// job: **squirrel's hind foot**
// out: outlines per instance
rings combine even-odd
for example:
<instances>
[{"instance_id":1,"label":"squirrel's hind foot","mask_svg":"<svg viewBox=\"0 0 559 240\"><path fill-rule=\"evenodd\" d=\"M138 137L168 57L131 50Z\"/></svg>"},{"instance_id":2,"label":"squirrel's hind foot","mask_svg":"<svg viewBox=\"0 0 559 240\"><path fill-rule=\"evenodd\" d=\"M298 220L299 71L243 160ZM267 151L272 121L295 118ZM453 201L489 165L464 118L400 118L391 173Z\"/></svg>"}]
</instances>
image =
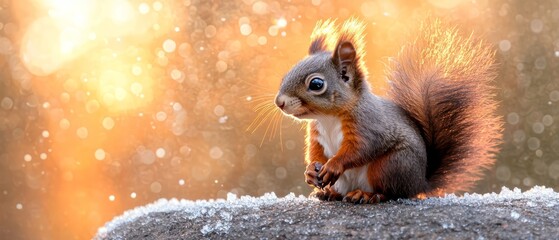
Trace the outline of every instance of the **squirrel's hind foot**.
<instances>
[{"instance_id":1,"label":"squirrel's hind foot","mask_svg":"<svg viewBox=\"0 0 559 240\"><path fill-rule=\"evenodd\" d=\"M328 186L322 189L320 189L316 188L311 194L311 197L314 197L313 196L321 200L326 201L338 201L342 200L343 196Z\"/></svg>"},{"instance_id":2,"label":"squirrel's hind foot","mask_svg":"<svg viewBox=\"0 0 559 240\"><path fill-rule=\"evenodd\" d=\"M378 203L386 201L386 197L382 194L376 193L366 192L359 189L355 190L347 193L345 197L343 199L344 202L350 202L356 204L368 204L366 203L373 204Z\"/></svg>"}]
</instances>

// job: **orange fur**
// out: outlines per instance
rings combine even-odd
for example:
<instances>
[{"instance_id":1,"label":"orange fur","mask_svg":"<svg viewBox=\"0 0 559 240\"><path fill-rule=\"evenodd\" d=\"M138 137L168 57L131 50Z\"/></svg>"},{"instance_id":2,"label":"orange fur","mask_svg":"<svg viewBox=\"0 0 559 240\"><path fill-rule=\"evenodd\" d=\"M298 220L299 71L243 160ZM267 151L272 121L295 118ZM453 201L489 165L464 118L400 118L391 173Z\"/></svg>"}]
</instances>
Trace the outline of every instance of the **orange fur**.
<instances>
[{"instance_id":1,"label":"orange fur","mask_svg":"<svg viewBox=\"0 0 559 240\"><path fill-rule=\"evenodd\" d=\"M421 130L427 149L428 161L427 178L433 189L432 195L438 195L443 192L468 191L481 176L482 171L493 165L502 133L502 120L496 116L497 103L494 99L495 94L490 84L496 76L494 57L495 52L488 44L471 36L462 36L455 28L446 26L439 20L433 20L422 23L416 39L403 47L397 58L392 61L387 72L391 84L390 95L394 101L407 112Z\"/></svg>"},{"instance_id":2,"label":"orange fur","mask_svg":"<svg viewBox=\"0 0 559 240\"><path fill-rule=\"evenodd\" d=\"M367 174L369 183L373 188L375 192L379 192L377 191L383 192L382 186L384 186L382 175L383 166L385 166L389 160L390 155L391 154L387 153L370 162L367 169Z\"/></svg>"},{"instance_id":3,"label":"orange fur","mask_svg":"<svg viewBox=\"0 0 559 240\"><path fill-rule=\"evenodd\" d=\"M317 139L319 134L315 127L311 126L317 124L313 122L310 123L309 122L307 128L306 145L306 149L305 162L307 165L312 163L314 161L319 162L323 164L327 162L328 160L324 154L324 150L323 146L319 143Z\"/></svg>"},{"instance_id":4,"label":"orange fur","mask_svg":"<svg viewBox=\"0 0 559 240\"><path fill-rule=\"evenodd\" d=\"M356 122L351 117L348 113L342 113L339 117L341 121L342 130L344 137L339 149L337 153L329 161L335 161L338 165L342 166L344 170L345 170L359 166L357 164L361 159L359 147L364 145L359 143L361 140L358 133L356 129Z\"/></svg>"}]
</instances>

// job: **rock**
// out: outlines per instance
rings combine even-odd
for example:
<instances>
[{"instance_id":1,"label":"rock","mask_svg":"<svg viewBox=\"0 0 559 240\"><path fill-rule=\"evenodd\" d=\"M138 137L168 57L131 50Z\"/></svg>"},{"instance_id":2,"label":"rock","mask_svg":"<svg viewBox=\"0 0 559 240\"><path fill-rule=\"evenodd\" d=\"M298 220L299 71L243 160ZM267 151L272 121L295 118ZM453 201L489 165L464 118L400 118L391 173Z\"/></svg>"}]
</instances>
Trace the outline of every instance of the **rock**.
<instances>
[{"instance_id":1,"label":"rock","mask_svg":"<svg viewBox=\"0 0 559 240\"><path fill-rule=\"evenodd\" d=\"M373 205L357 205L340 202L323 202L301 196L297 197L292 194L280 199L272 193L258 198L229 195L227 200L203 201L175 200L160 200L152 204L129 211L117 217L99 229L95 239L198 239L202 238L223 239L284 238L289 239L312 238L320 239L359 238L376 239L399 238L412 238L477 239L481 238L498 239L553 239L559 236L559 229L557 223L559 216L559 194L549 188L536 187L522 194L518 188L512 191L505 188L498 194L467 194L461 197L449 195L443 198L432 198L424 200L401 200Z\"/></svg>"}]
</instances>

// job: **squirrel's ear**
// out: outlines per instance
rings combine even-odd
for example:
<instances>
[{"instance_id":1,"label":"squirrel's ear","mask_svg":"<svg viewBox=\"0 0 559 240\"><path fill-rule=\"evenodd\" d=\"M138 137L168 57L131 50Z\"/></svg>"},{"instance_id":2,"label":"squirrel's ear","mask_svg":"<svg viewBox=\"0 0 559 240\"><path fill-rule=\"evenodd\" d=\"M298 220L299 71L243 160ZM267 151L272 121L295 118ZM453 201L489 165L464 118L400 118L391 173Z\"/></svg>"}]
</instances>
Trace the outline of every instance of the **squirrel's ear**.
<instances>
[{"instance_id":1,"label":"squirrel's ear","mask_svg":"<svg viewBox=\"0 0 559 240\"><path fill-rule=\"evenodd\" d=\"M365 54L364 47L364 33L365 25L354 17L348 20L341 26L339 38L332 56L332 61L337 67L344 81L347 82L352 79L360 80L366 78L367 72L363 59Z\"/></svg>"},{"instance_id":2,"label":"squirrel's ear","mask_svg":"<svg viewBox=\"0 0 559 240\"><path fill-rule=\"evenodd\" d=\"M330 19L323 22L319 21L315 27L311 35L311 43L309 49L309 55L316 54L314 53L329 51L333 46L337 38L337 33L336 29L335 20L330 20Z\"/></svg>"}]
</instances>

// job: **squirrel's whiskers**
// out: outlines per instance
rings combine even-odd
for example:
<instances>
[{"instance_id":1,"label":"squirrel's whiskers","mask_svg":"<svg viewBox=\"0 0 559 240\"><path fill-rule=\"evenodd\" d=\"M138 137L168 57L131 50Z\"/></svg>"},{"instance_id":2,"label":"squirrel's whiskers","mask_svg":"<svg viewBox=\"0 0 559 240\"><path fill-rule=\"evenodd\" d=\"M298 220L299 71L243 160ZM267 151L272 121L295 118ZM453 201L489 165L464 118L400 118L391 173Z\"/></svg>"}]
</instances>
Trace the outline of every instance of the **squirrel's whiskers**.
<instances>
[{"instance_id":1,"label":"squirrel's whiskers","mask_svg":"<svg viewBox=\"0 0 559 240\"><path fill-rule=\"evenodd\" d=\"M270 141L274 140L278 134L279 137L281 149L283 152L283 136L281 127L283 123L283 115L279 109L278 110L274 103L275 94L263 94L255 96L251 96L252 100L250 101L255 104L253 109L257 114L256 116L246 130L253 134L259 130L259 129L264 128L264 132L261 139L260 143L260 147L262 146L266 137Z\"/></svg>"}]
</instances>

